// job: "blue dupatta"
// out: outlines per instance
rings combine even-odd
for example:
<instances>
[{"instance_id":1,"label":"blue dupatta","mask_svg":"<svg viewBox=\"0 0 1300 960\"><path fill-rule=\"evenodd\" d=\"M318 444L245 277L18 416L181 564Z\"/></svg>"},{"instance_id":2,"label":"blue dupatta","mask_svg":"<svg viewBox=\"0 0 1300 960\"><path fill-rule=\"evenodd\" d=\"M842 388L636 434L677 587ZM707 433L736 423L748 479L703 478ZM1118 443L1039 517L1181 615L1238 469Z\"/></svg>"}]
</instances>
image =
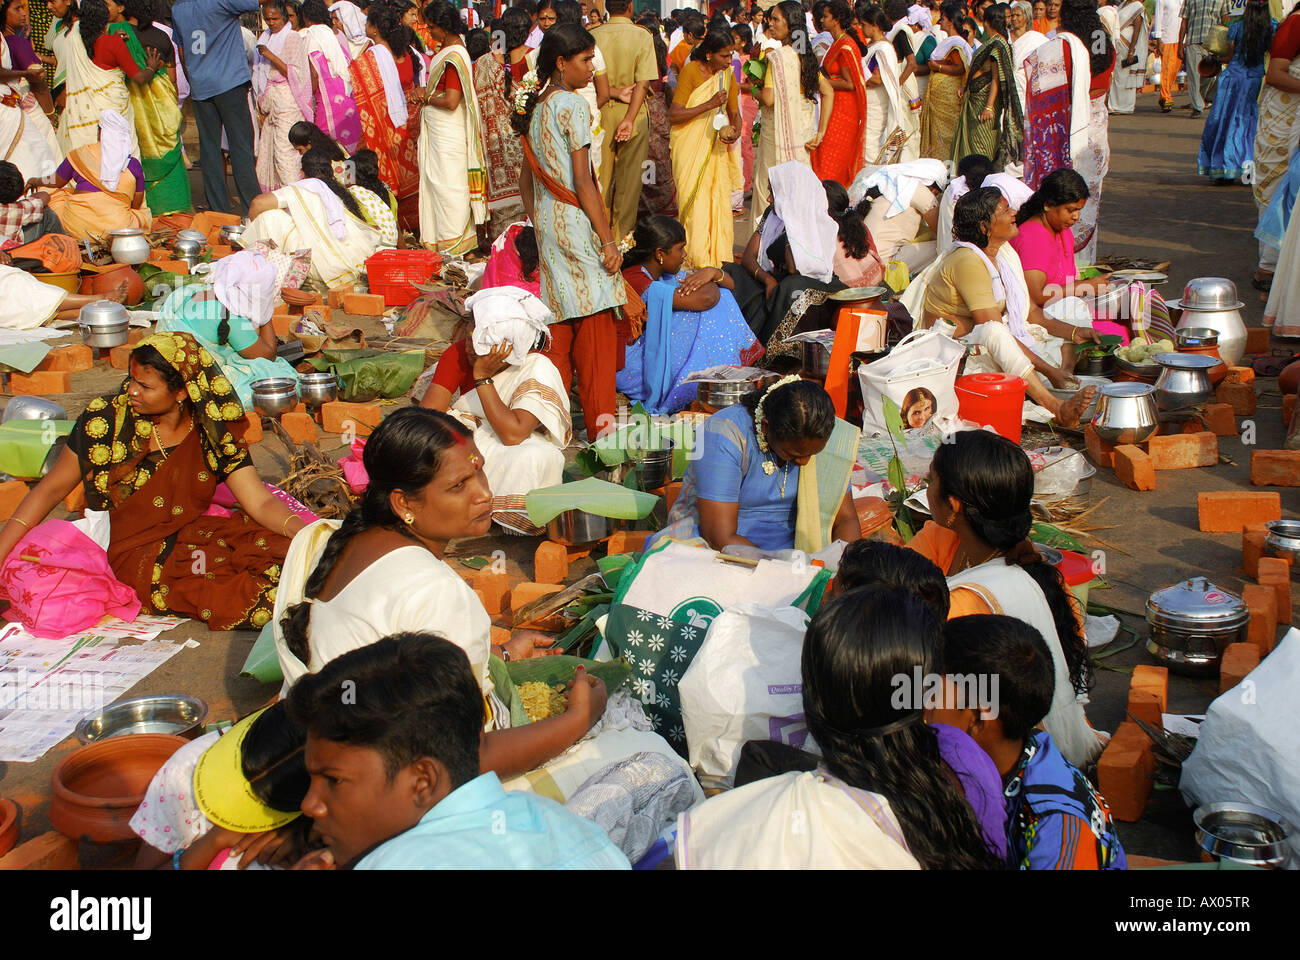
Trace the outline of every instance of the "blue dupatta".
<instances>
[{"instance_id":1,"label":"blue dupatta","mask_svg":"<svg viewBox=\"0 0 1300 960\"><path fill-rule=\"evenodd\" d=\"M642 375L645 392L644 406L651 415L668 413L666 402L676 385L671 368L671 341L674 294L679 281L676 276L664 275L651 283L644 294L647 310L644 332L644 358Z\"/></svg>"}]
</instances>

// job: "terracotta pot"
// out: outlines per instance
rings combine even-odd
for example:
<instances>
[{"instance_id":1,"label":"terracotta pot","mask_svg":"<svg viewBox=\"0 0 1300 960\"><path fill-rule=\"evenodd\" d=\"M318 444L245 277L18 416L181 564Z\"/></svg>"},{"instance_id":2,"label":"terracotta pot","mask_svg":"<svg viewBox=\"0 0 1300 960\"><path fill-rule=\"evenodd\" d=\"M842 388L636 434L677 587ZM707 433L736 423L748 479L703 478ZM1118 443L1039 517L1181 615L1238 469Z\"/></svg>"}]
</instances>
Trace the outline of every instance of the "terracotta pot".
<instances>
[{"instance_id":1,"label":"terracotta pot","mask_svg":"<svg viewBox=\"0 0 1300 960\"><path fill-rule=\"evenodd\" d=\"M1278 377L1278 384L1280 391L1284 394L1295 394L1300 386L1300 360L1296 360L1284 368Z\"/></svg>"},{"instance_id":2,"label":"terracotta pot","mask_svg":"<svg viewBox=\"0 0 1300 960\"><path fill-rule=\"evenodd\" d=\"M139 303L144 297L145 283L131 266L123 265L116 269L98 274L88 274L82 279L78 292L82 294L107 295L125 278L128 283L126 303L133 306Z\"/></svg>"},{"instance_id":3,"label":"terracotta pot","mask_svg":"<svg viewBox=\"0 0 1300 960\"><path fill-rule=\"evenodd\" d=\"M16 803L9 799L0 798L0 857L4 856L14 845L18 835L20 823L20 809Z\"/></svg>"},{"instance_id":4,"label":"terracotta pot","mask_svg":"<svg viewBox=\"0 0 1300 960\"><path fill-rule=\"evenodd\" d=\"M1220 360L1220 363L1213 367L1209 368L1207 372L1212 386L1216 387L1226 376L1228 371L1227 366L1223 363L1217 346L1178 347L1177 352L1182 353L1209 356Z\"/></svg>"},{"instance_id":5,"label":"terracotta pot","mask_svg":"<svg viewBox=\"0 0 1300 960\"><path fill-rule=\"evenodd\" d=\"M171 755L188 741L182 737L164 734L136 734L112 738L78 748L59 762L52 776L53 797L50 808L50 822L57 830L73 839L85 838L95 842L105 843L134 839L129 821L142 800L155 773Z\"/></svg>"}]
</instances>

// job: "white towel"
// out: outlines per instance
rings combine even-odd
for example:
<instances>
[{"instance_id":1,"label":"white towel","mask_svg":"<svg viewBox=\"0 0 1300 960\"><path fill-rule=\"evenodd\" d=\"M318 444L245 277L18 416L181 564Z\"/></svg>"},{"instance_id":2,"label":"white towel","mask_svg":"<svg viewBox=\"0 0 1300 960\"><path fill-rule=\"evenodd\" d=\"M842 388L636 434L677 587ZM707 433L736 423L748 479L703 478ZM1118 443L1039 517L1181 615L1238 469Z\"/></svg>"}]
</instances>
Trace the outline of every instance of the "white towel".
<instances>
[{"instance_id":1,"label":"white towel","mask_svg":"<svg viewBox=\"0 0 1300 960\"><path fill-rule=\"evenodd\" d=\"M374 43L368 49L375 58L378 70L384 85L389 118L396 128L404 127L408 119L407 105L394 57L388 48L382 44Z\"/></svg>"},{"instance_id":2,"label":"white towel","mask_svg":"<svg viewBox=\"0 0 1300 960\"><path fill-rule=\"evenodd\" d=\"M769 179L772 195L772 208L765 221L760 243L759 263L762 268L770 271L772 264L765 255L768 247L784 229L798 274L828 283L834 275L833 264L838 241L838 225L829 215L825 190L817 176L807 164L792 160L770 168Z\"/></svg>"},{"instance_id":3,"label":"white towel","mask_svg":"<svg viewBox=\"0 0 1300 960\"><path fill-rule=\"evenodd\" d=\"M474 325L471 341L476 354L484 355L503 343L508 343L513 347L507 361L514 366L522 364L540 336L548 342L550 338L548 325L556 321L555 316L536 296L521 288L510 286L502 286L484 289L466 299L465 306L473 313Z\"/></svg>"},{"instance_id":4,"label":"white towel","mask_svg":"<svg viewBox=\"0 0 1300 960\"><path fill-rule=\"evenodd\" d=\"M865 190L874 187L880 190L881 195L889 204L887 218L901 214L910 204L917 187L934 183L942 188L948 183L948 167L942 160L924 158L906 163L888 165L880 168L867 178L863 185Z\"/></svg>"},{"instance_id":5,"label":"white towel","mask_svg":"<svg viewBox=\"0 0 1300 960\"><path fill-rule=\"evenodd\" d=\"M112 111L105 110L100 112L99 121L99 139L101 156L99 174L99 179L108 191L115 191L122 173L131 159L131 132L127 121L123 115ZM143 191L145 184L136 184L137 191Z\"/></svg>"}]
</instances>

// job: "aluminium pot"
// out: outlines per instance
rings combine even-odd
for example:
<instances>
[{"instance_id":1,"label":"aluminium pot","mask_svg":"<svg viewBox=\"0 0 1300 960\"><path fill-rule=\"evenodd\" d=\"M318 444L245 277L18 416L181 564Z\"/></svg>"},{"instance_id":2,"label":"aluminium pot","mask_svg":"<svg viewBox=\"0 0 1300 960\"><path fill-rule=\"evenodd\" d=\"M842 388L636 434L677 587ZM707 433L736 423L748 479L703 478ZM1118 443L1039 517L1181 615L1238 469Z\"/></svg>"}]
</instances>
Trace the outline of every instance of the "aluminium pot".
<instances>
[{"instance_id":1,"label":"aluminium pot","mask_svg":"<svg viewBox=\"0 0 1300 960\"><path fill-rule=\"evenodd\" d=\"M552 541L567 546L579 546L603 540L613 532L618 521L606 517L576 509L571 509L561 513L547 524L547 536Z\"/></svg>"},{"instance_id":2,"label":"aluminium pot","mask_svg":"<svg viewBox=\"0 0 1300 960\"><path fill-rule=\"evenodd\" d=\"M1119 382L1102 386L1098 391L1096 412L1093 417L1092 424L1099 437L1111 444L1129 444L1142 443L1155 433L1159 425L1154 386L1146 383L1132 382Z\"/></svg>"},{"instance_id":3,"label":"aluminium pot","mask_svg":"<svg viewBox=\"0 0 1300 960\"><path fill-rule=\"evenodd\" d=\"M1210 370L1222 362L1216 358L1197 354L1156 354L1153 359L1164 368L1155 385L1155 398L1158 409L1163 412L1186 411L1198 408L1208 401L1214 393L1209 374Z\"/></svg>"},{"instance_id":4,"label":"aluminium pot","mask_svg":"<svg viewBox=\"0 0 1300 960\"><path fill-rule=\"evenodd\" d=\"M294 409L298 401L297 383L291 378L272 378L255 381L252 385L252 396L254 409L265 417L277 418Z\"/></svg>"},{"instance_id":5,"label":"aluminium pot","mask_svg":"<svg viewBox=\"0 0 1300 960\"><path fill-rule=\"evenodd\" d=\"M337 399L338 393L338 383L337 376L329 371L318 371L299 374L299 390L302 402L309 407L317 407L329 401Z\"/></svg>"},{"instance_id":6,"label":"aluminium pot","mask_svg":"<svg viewBox=\"0 0 1300 960\"><path fill-rule=\"evenodd\" d=\"M738 403L757 389L758 384L756 380L729 380L727 381L701 381L697 388L697 395L700 403L714 410L719 410Z\"/></svg>"},{"instance_id":7,"label":"aluminium pot","mask_svg":"<svg viewBox=\"0 0 1300 960\"><path fill-rule=\"evenodd\" d=\"M1195 577L1151 594L1146 603L1146 617L1150 634L1146 646L1148 651L1175 672L1200 676L1217 676L1222 655L1228 644L1246 641L1250 612L1241 598L1217 587L1204 577Z\"/></svg>"},{"instance_id":8,"label":"aluminium pot","mask_svg":"<svg viewBox=\"0 0 1300 960\"><path fill-rule=\"evenodd\" d=\"M122 304L108 300L99 300L82 307L77 322L84 343L90 346L103 349L109 349L127 344L129 336L129 320L126 309Z\"/></svg>"},{"instance_id":9,"label":"aluminium pot","mask_svg":"<svg viewBox=\"0 0 1300 960\"><path fill-rule=\"evenodd\" d=\"M123 228L110 231L110 252L115 262L120 264L135 265L145 263L149 258L151 247L143 230L138 228Z\"/></svg>"},{"instance_id":10,"label":"aluminium pot","mask_svg":"<svg viewBox=\"0 0 1300 960\"><path fill-rule=\"evenodd\" d=\"M1218 353L1223 362L1229 366L1238 365L1245 351L1246 339L1246 327L1239 308L1219 308L1203 310L1185 307L1175 327L1176 334L1191 329L1210 329L1216 331Z\"/></svg>"},{"instance_id":11,"label":"aluminium pot","mask_svg":"<svg viewBox=\"0 0 1300 960\"><path fill-rule=\"evenodd\" d=\"M1263 552L1265 556L1285 560L1290 563L1290 571L1292 579L1300 579L1300 520L1277 520L1266 523L1267 532Z\"/></svg>"}]
</instances>

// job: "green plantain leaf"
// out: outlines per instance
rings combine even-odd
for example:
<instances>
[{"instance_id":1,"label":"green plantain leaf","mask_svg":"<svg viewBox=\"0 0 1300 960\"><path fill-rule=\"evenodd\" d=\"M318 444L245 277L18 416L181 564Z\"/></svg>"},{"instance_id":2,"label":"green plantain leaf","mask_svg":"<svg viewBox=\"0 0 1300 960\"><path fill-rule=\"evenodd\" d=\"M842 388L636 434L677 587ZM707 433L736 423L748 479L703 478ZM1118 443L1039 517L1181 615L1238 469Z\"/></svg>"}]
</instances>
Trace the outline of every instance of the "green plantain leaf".
<instances>
[{"instance_id":1,"label":"green plantain leaf","mask_svg":"<svg viewBox=\"0 0 1300 960\"><path fill-rule=\"evenodd\" d=\"M903 432L903 423L899 406L890 397L886 396L883 399L883 414L888 431L894 440L901 443L904 439Z\"/></svg>"}]
</instances>

